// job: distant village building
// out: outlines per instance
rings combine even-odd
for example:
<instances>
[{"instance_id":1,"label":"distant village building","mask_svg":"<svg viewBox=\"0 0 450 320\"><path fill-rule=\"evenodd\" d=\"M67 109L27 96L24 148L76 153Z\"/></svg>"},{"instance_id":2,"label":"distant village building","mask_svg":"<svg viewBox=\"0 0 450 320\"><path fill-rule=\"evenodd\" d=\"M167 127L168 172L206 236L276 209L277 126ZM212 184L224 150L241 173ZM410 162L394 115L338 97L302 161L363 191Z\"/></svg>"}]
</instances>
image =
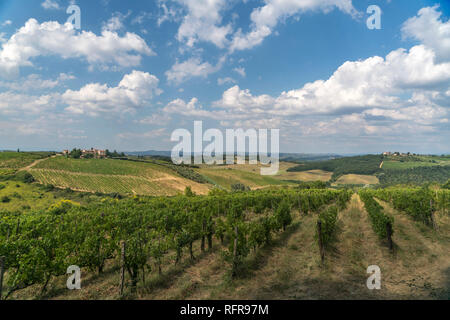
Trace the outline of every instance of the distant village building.
<instances>
[{"instance_id":1,"label":"distant village building","mask_svg":"<svg viewBox=\"0 0 450 320\"><path fill-rule=\"evenodd\" d=\"M405 157L413 155L414 155L416 154L412 154L409 152L405 153L395 152L391 153L393 152L385 152L384 151L383 156L391 156L398 157L402 156L400 157Z\"/></svg>"},{"instance_id":2,"label":"distant village building","mask_svg":"<svg viewBox=\"0 0 450 320\"><path fill-rule=\"evenodd\" d=\"M105 158L106 156L106 150L102 150L91 148L90 150L86 150L84 149L83 148L81 157L84 158L91 156L95 158Z\"/></svg>"},{"instance_id":3,"label":"distant village building","mask_svg":"<svg viewBox=\"0 0 450 320\"><path fill-rule=\"evenodd\" d=\"M79 157L84 158L96 158L98 159L107 157L107 151L93 148L89 149L78 150L81 154L80 153ZM72 152L68 150L63 150L61 154L67 157L72 156Z\"/></svg>"}]
</instances>

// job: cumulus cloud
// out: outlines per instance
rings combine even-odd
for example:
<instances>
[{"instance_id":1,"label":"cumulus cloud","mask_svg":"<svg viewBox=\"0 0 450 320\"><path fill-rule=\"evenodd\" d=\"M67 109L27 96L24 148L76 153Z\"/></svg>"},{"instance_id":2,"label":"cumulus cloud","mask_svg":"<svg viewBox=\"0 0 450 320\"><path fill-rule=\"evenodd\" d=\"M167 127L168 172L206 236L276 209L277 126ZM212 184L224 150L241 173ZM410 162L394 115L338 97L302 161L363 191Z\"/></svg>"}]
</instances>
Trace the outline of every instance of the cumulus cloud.
<instances>
[{"instance_id":1,"label":"cumulus cloud","mask_svg":"<svg viewBox=\"0 0 450 320\"><path fill-rule=\"evenodd\" d=\"M211 74L216 72L220 70L224 62L224 58L221 58L216 66L211 65L209 62L203 62L199 57L194 57L182 62L177 62L165 73L169 83L179 84L189 79L196 77L201 77L206 78Z\"/></svg>"},{"instance_id":2,"label":"cumulus cloud","mask_svg":"<svg viewBox=\"0 0 450 320\"><path fill-rule=\"evenodd\" d=\"M64 59L75 58L81 58L87 61L91 66L98 65L108 66L113 65L124 67L136 66L140 64L142 55L153 55L154 53L147 45L143 39L134 33L127 33L122 38L115 32L104 30L100 36L95 35L94 33L85 31L77 32L72 24L61 25L57 22L45 22L40 24L34 19L29 19L10 39L3 44L0 53L0 74L13 75L19 73L19 68L33 66L32 59L41 56L49 56L54 55L59 56Z\"/></svg>"},{"instance_id":3,"label":"cumulus cloud","mask_svg":"<svg viewBox=\"0 0 450 320\"><path fill-rule=\"evenodd\" d=\"M352 0L317 0L313 1L309 0L265 0L265 5L261 7L254 9L251 15L252 27L248 33L244 33L239 29L234 35L229 50L232 51L250 49L262 43L264 39L272 34L276 26L282 21L295 15L310 11L321 11L325 13L337 8L343 12L353 16L357 16L357 10L353 7Z\"/></svg>"},{"instance_id":4,"label":"cumulus cloud","mask_svg":"<svg viewBox=\"0 0 450 320\"><path fill-rule=\"evenodd\" d=\"M75 114L86 114L92 116L97 116L100 114L133 112L139 108L149 106L153 97L161 94L163 92L158 87L159 81L157 77L146 72L134 71L124 76L117 87L108 87L107 85L97 83L87 84L78 91L68 90L62 95L62 101L69 106L65 110Z\"/></svg>"},{"instance_id":5,"label":"cumulus cloud","mask_svg":"<svg viewBox=\"0 0 450 320\"><path fill-rule=\"evenodd\" d=\"M450 20L443 22L441 18L442 14L438 9L438 6L422 8L415 17L410 18L403 24L402 31L404 38L412 38L418 40L428 47L433 49L436 54L439 61L450 61Z\"/></svg>"},{"instance_id":6,"label":"cumulus cloud","mask_svg":"<svg viewBox=\"0 0 450 320\"><path fill-rule=\"evenodd\" d=\"M181 42L185 42L187 46L192 47L196 42L201 41L212 43L221 49L227 44L227 37L232 31L231 25L222 26L222 12L225 8L227 4L227 0L176 0L186 8L187 12L178 30L177 39Z\"/></svg>"},{"instance_id":7,"label":"cumulus cloud","mask_svg":"<svg viewBox=\"0 0 450 320\"><path fill-rule=\"evenodd\" d=\"M59 96L58 94L38 95L33 95L16 93L9 91L7 92L0 93L0 114L7 115L20 115L22 116L30 114L39 114L55 108L56 104L58 100Z\"/></svg>"},{"instance_id":8,"label":"cumulus cloud","mask_svg":"<svg viewBox=\"0 0 450 320\"><path fill-rule=\"evenodd\" d=\"M221 99L212 103L212 111L202 108L195 97L189 102L179 99L173 101L167 105L164 111L170 113L178 113L185 116L204 117L234 124L258 123L268 118L273 123L279 122L286 131L292 131L294 135L302 134L323 136L329 134L359 134L368 136L385 135L398 135L406 133L426 133L434 132L436 128L448 125L450 101L450 62L439 60L435 51L440 49L423 39L424 43L414 46L408 50L400 48L391 52L384 57L375 56L362 60L345 62L327 79L307 83L299 88L283 92L277 96L265 94L253 95L249 89L242 89L236 85L226 90ZM441 30L447 23L439 20L440 14L424 14L427 10L422 9L421 19L429 19L423 24L435 26L435 30ZM450 35L442 34L441 44L450 39ZM295 119L306 119L299 122Z\"/></svg>"},{"instance_id":9,"label":"cumulus cloud","mask_svg":"<svg viewBox=\"0 0 450 320\"><path fill-rule=\"evenodd\" d=\"M421 89L426 90L435 89L450 84L450 63L436 64L434 51L422 45L412 47L409 51L402 49L394 50L385 57L373 57L360 61L346 62L336 70L328 80L318 80L314 82L305 84L302 88L283 92L277 98L267 95L253 96L249 90L241 90L237 85L224 92L222 99L216 102L215 106L243 112L261 113L291 115L320 114L335 113L347 108L364 109L374 107L391 108L400 106L402 100L400 96L407 90Z\"/></svg>"}]
</instances>

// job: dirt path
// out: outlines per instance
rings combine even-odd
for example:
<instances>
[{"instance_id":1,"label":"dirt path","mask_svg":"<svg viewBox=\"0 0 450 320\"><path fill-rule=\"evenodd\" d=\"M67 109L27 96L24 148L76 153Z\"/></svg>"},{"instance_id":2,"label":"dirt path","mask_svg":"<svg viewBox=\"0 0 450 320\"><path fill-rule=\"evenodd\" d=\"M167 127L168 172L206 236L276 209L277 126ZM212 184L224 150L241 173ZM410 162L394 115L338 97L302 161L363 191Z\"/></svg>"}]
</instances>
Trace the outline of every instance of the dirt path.
<instances>
[{"instance_id":1,"label":"dirt path","mask_svg":"<svg viewBox=\"0 0 450 320\"><path fill-rule=\"evenodd\" d=\"M57 155L52 156L47 158L39 159L35 161L31 164L25 167L18 170L19 171L27 171L31 169L35 166L41 162L42 162L49 159L57 157Z\"/></svg>"}]
</instances>

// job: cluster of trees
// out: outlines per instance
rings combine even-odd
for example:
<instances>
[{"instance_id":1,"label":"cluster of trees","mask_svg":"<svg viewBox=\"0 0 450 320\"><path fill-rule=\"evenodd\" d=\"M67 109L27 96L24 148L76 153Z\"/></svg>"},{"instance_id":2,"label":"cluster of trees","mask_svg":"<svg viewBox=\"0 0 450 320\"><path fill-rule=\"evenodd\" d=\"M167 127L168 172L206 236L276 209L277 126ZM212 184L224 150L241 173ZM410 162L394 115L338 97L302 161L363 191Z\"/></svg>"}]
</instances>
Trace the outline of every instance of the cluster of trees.
<instances>
[{"instance_id":1,"label":"cluster of trees","mask_svg":"<svg viewBox=\"0 0 450 320\"><path fill-rule=\"evenodd\" d=\"M106 157L111 158L118 158L127 156L123 152L119 153L115 150L112 152L108 151L110 150L105 150L106 152ZM83 154L81 149L74 148L69 154L68 156L71 158L76 159L80 159ZM87 154L83 156L85 157L83 158L94 158L94 155L92 154Z\"/></svg>"},{"instance_id":2,"label":"cluster of trees","mask_svg":"<svg viewBox=\"0 0 450 320\"><path fill-rule=\"evenodd\" d=\"M421 185L426 184L431 182L442 183L440 184L447 182L450 177L450 166L430 166L428 167L419 167L407 169L397 170L385 170L380 174L378 176L381 185L387 186L390 185L402 184Z\"/></svg>"},{"instance_id":3,"label":"cluster of trees","mask_svg":"<svg viewBox=\"0 0 450 320\"><path fill-rule=\"evenodd\" d=\"M347 174L363 174L370 175L381 171L380 167L383 157L382 155L367 155L363 156L349 157L323 161L305 162L297 166L287 169L291 172L300 172L312 170L322 170L330 172L333 172L332 181L336 180L341 176Z\"/></svg>"},{"instance_id":4,"label":"cluster of trees","mask_svg":"<svg viewBox=\"0 0 450 320\"><path fill-rule=\"evenodd\" d=\"M167 167L179 174L181 176L187 179L200 183L204 184L209 182L205 177L198 173L188 166L184 165L176 165L169 163L159 163L159 164Z\"/></svg>"},{"instance_id":5,"label":"cluster of trees","mask_svg":"<svg viewBox=\"0 0 450 320\"><path fill-rule=\"evenodd\" d=\"M40 283L44 292L52 277L64 275L68 266L75 265L102 273L106 260L121 258L121 247L125 248L123 263L131 280L132 288L136 288L139 279L145 279L145 275L153 270L162 272L163 261L169 260L176 264L182 259L184 251L188 251L190 258L194 260L193 243L199 240L202 251L212 249L214 236L222 244L233 275L238 275L242 262L251 250L270 242L273 234L286 228L292 221L291 210L297 208L303 213L317 211L323 206L333 202L342 207L350 198L352 192L332 190L306 190L302 191L286 190L261 191L202 197L182 196L172 198L128 199L121 200L113 199L91 204L85 207L66 201L54 206L45 212L24 215L20 213L0 212L0 256L5 256L7 296L20 289Z\"/></svg>"}]
</instances>

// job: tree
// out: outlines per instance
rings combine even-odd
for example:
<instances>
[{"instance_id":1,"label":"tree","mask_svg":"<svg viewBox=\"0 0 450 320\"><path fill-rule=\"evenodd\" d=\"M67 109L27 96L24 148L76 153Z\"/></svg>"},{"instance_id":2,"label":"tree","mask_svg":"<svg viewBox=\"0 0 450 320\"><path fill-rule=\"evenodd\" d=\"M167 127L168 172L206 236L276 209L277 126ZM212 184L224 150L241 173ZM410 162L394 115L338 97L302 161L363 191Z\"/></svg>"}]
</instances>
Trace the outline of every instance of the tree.
<instances>
[{"instance_id":1,"label":"tree","mask_svg":"<svg viewBox=\"0 0 450 320\"><path fill-rule=\"evenodd\" d=\"M82 154L82 153L81 149L78 149L74 148L70 153L70 157L76 159L80 159Z\"/></svg>"},{"instance_id":2,"label":"tree","mask_svg":"<svg viewBox=\"0 0 450 320\"><path fill-rule=\"evenodd\" d=\"M188 186L185 188L185 192L184 193L186 197L194 197L195 195L195 194L192 190L190 186Z\"/></svg>"}]
</instances>

